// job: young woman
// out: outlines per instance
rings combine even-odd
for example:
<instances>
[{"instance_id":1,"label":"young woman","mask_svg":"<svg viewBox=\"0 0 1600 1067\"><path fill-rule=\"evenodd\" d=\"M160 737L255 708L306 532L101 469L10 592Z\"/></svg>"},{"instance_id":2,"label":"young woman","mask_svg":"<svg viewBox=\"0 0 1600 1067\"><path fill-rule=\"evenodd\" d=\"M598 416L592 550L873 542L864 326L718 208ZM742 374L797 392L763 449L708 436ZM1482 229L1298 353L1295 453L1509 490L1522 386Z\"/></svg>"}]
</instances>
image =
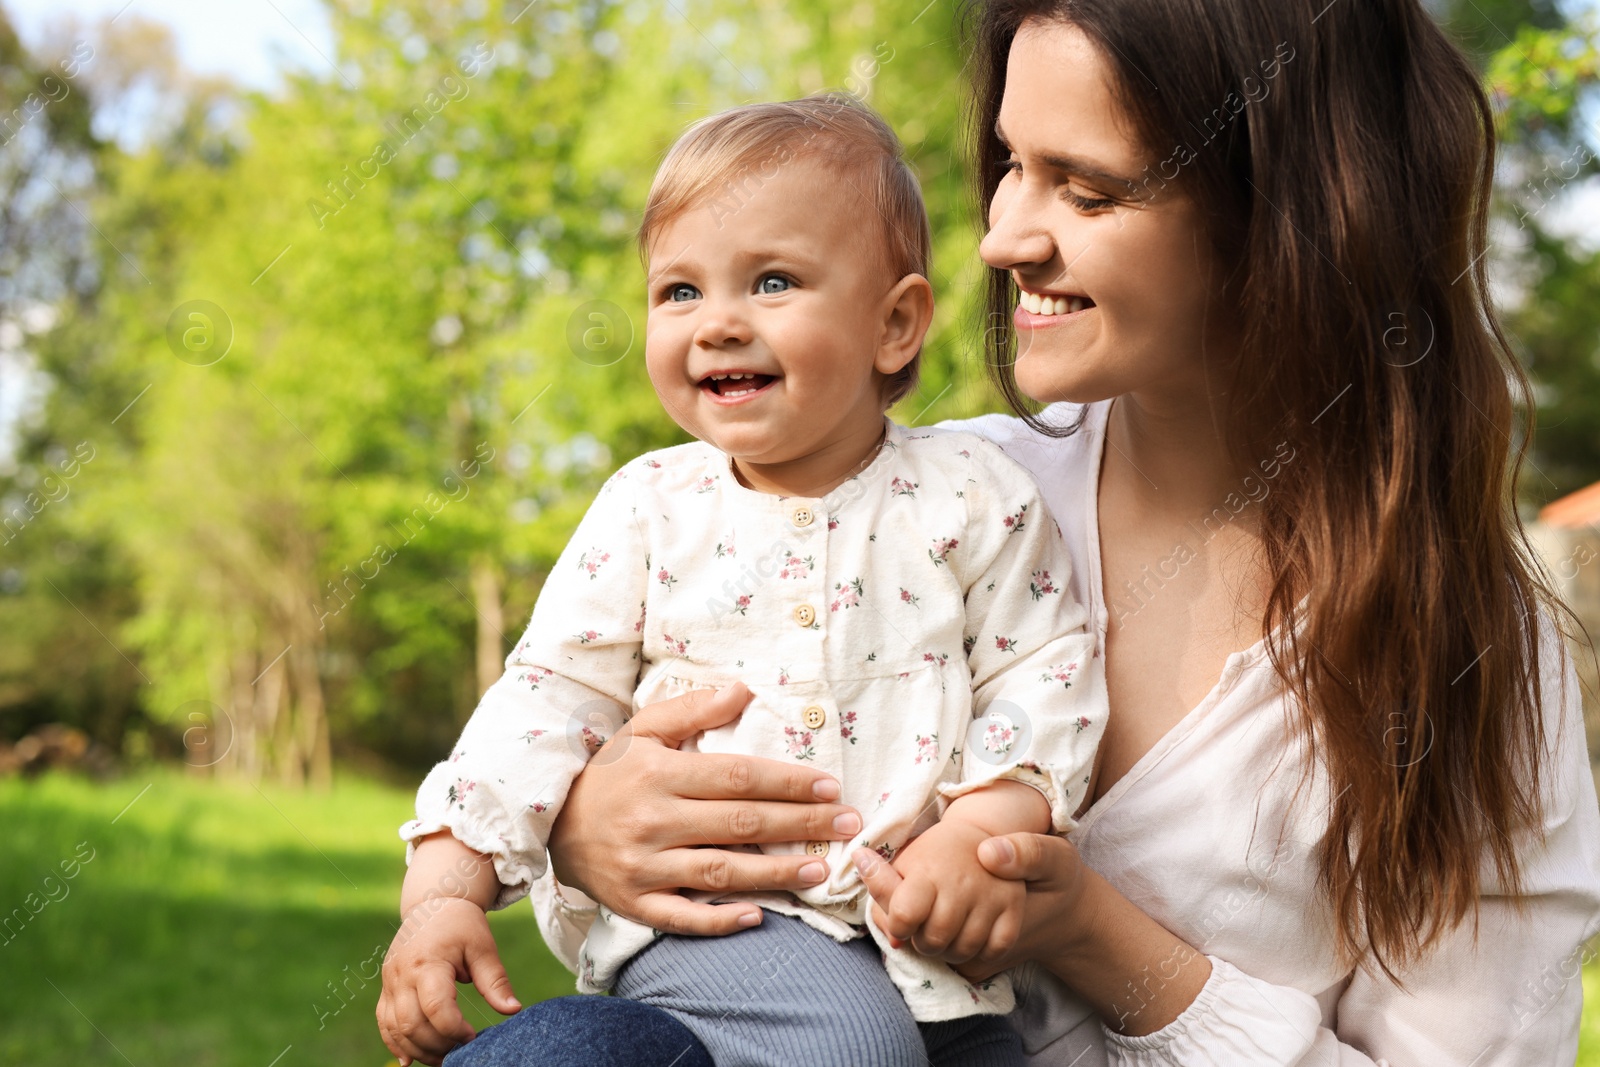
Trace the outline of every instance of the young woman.
<instances>
[{"instance_id":1,"label":"young woman","mask_svg":"<svg viewBox=\"0 0 1600 1067\"><path fill-rule=\"evenodd\" d=\"M1489 304L1484 251L1494 153L1492 115L1471 67L1415 0L996 0L979 11L974 72L993 354L1007 397L1052 403L1040 415L968 421L1033 470L1077 559L1072 589L1093 606L1112 709L1088 807L1070 838L1016 834L983 844L985 866L1028 884L1027 919L1006 956L978 960L947 931L926 928L912 943L974 978L1019 967L1017 1025L1033 1064L1550 1065L1574 1061L1584 946L1600 927L1600 810L1586 760L1579 689L1555 622L1568 614L1542 580L1514 512L1514 390L1527 391ZM779 762L673 751L678 741L739 714L743 693L737 687L644 710L580 776L550 842L556 877L617 912L677 934L759 936L737 921L753 905L695 905L678 888L797 888L809 884L803 860L711 848L708 844L850 838L858 826L825 776ZM545 1002L451 1054L450 1065L708 1062L665 1012L590 996ZM553 942L590 921L581 894L551 885L538 907ZM896 920L896 872L864 851L857 856L891 933ZM485 944L452 974L509 993L484 925ZM419 1008L441 1032L471 1036L451 1001ZM753 1013L781 1006L782 976L751 994ZM605 837L565 834L563 826L612 826Z\"/></svg>"}]
</instances>

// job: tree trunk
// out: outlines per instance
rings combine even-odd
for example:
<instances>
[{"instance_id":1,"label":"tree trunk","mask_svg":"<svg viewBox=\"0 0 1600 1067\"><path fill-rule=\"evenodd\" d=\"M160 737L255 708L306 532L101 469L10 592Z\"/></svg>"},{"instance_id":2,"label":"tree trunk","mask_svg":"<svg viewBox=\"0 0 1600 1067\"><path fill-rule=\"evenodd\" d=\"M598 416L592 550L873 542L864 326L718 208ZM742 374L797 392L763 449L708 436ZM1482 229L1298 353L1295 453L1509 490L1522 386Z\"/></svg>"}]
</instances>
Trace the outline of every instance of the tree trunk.
<instances>
[{"instance_id":1,"label":"tree trunk","mask_svg":"<svg viewBox=\"0 0 1600 1067\"><path fill-rule=\"evenodd\" d=\"M506 653L503 635L503 607L501 597L501 583L498 570L485 555L474 558L471 568L471 583L477 620L476 649L476 666L477 690L480 697L504 673Z\"/></svg>"}]
</instances>

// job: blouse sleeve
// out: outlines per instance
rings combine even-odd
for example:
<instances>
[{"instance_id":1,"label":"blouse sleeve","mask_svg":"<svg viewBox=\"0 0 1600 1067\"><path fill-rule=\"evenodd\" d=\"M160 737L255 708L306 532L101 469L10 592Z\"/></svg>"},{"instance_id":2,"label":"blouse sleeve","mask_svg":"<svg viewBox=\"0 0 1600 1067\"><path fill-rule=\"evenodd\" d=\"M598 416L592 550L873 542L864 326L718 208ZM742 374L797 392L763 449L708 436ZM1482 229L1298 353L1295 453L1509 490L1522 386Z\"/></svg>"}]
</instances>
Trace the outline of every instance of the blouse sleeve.
<instances>
[{"instance_id":1,"label":"blouse sleeve","mask_svg":"<svg viewBox=\"0 0 1600 1067\"><path fill-rule=\"evenodd\" d=\"M545 870L548 832L577 773L629 714L640 663L642 611L646 595L646 548L635 510L631 463L606 482L546 579L525 634L506 661L506 673L485 692L448 759L436 765L417 790L416 817L400 828L410 864L417 839L446 828L466 846L492 857L502 889L492 907L503 908L524 896Z\"/></svg>"},{"instance_id":2,"label":"blouse sleeve","mask_svg":"<svg viewBox=\"0 0 1600 1067\"><path fill-rule=\"evenodd\" d=\"M1028 473L988 441L976 441L973 451L978 477L967 482L965 496L969 517L961 544L953 546L949 559L965 589L965 643L973 690L973 723L962 745L959 781L938 786L938 815L955 798L997 780L1016 780L1037 788L1050 804L1052 829L1061 834L1073 828L1106 718L1105 687L1086 608L1067 591L1072 558L1036 483Z\"/></svg>"},{"instance_id":3,"label":"blouse sleeve","mask_svg":"<svg viewBox=\"0 0 1600 1067\"><path fill-rule=\"evenodd\" d=\"M1263 982L1212 956L1212 975L1190 1007L1167 1027L1147 1036L1127 1037L1106 1029L1110 1063L1119 1067L1174 1067L1225 1062L1243 1067L1286 1065L1353 1067L1544 1067L1575 1062L1583 997L1581 973L1588 942L1600 928L1600 806L1587 756L1581 698L1574 666L1547 616L1541 618L1545 665L1543 684L1551 755L1545 798L1544 834L1522 851L1527 899L1520 914L1486 867L1476 943L1470 918L1435 945L1423 962L1404 973L1404 992L1382 976L1358 969L1335 1005L1332 1028L1324 1025L1317 1000L1303 990Z\"/></svg>"}]
</instances>

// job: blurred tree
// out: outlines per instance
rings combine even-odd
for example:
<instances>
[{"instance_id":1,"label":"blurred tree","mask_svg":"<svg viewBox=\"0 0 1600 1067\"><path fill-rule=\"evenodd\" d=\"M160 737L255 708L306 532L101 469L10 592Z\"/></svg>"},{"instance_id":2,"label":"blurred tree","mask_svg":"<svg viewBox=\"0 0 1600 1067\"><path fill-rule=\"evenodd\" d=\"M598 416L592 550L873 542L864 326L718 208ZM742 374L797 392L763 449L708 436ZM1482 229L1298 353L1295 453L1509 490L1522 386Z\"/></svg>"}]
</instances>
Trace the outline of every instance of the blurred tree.
<instances>
[{"instance_id":1,"label":"blurred tree","mask_svg":"<svg viewBox=\"0 0 1600 1067\"><path fill-rule=\"evenodd\" d=\"M657 403L642 366L645 296L632 238L656 163L687 123L736 103L840 88L869 100L900 132L923 183L935 233L936 322L925 349L922 388L894 413L908 423L971 414L993 406L975 351L977 213L964 185L961 63L952 6L917 0L684 0L669 6L634 0L329 0L335 45L326 69L288 77L281 93L248 93L183 72L168 35L132 14L82 33L96 44L74 128L91 168L55 225L80 218L84 270L34 255L18 258L53 281L58 323L27 341L52 387L5 491L92 443L70 500L44 509L0 570L0 623L29 633L0 656L0 699L84 717L86 703L120 700L190 741L189 761L228 774L326 783L335 755L418 766L439 757L501 664L558 552L603 477L632 454L686 439ZM1465 0L1449 14L1502 89L1508 125L1540 123L1545 154L1574 136L1570 98L1592 75L1569 27L1546 7ZM1528 325L1551 388L1582 388L1579 321ZM1555 273L1582 294L1595 272L1564 265ZM86 689L76 664L105 679ZM17 71L40 69L13 47ZM1503 214L1531 206L1508 193Z\"/></svg>"}]
</instances>

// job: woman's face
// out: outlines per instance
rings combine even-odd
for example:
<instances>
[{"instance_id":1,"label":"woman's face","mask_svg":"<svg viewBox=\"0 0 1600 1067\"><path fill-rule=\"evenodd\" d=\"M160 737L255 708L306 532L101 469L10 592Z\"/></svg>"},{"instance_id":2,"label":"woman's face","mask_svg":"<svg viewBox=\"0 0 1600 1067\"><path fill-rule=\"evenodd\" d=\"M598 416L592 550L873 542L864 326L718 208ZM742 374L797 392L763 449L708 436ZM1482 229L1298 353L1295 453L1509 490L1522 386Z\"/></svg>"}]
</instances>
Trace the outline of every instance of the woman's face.
<instances>
[{"instance_id":1,"label":"woman's face","mask_svg":"<svg viewBox=\"0 0 1600 1067\"><path fill-rule=\"evenodd\" d=\"M1019 28L1010 51L997 131L1011 152L1009 168L991 200L988 231L979 252L990 266L1009 271L1024 295L1014 317L1018 335L1017 382L1023 393L1039 401L1090 402L1131 392L1193 397L1206 391L1205 367L1229 355L1227 330L1211 305L1222 276L1193 202L1173 183L1162 183L1153 157L1133 139L1132 125L1112 96L1113 72L1087 36L1069 23L1029 19Z\"/></svg>"}]
</instances>

